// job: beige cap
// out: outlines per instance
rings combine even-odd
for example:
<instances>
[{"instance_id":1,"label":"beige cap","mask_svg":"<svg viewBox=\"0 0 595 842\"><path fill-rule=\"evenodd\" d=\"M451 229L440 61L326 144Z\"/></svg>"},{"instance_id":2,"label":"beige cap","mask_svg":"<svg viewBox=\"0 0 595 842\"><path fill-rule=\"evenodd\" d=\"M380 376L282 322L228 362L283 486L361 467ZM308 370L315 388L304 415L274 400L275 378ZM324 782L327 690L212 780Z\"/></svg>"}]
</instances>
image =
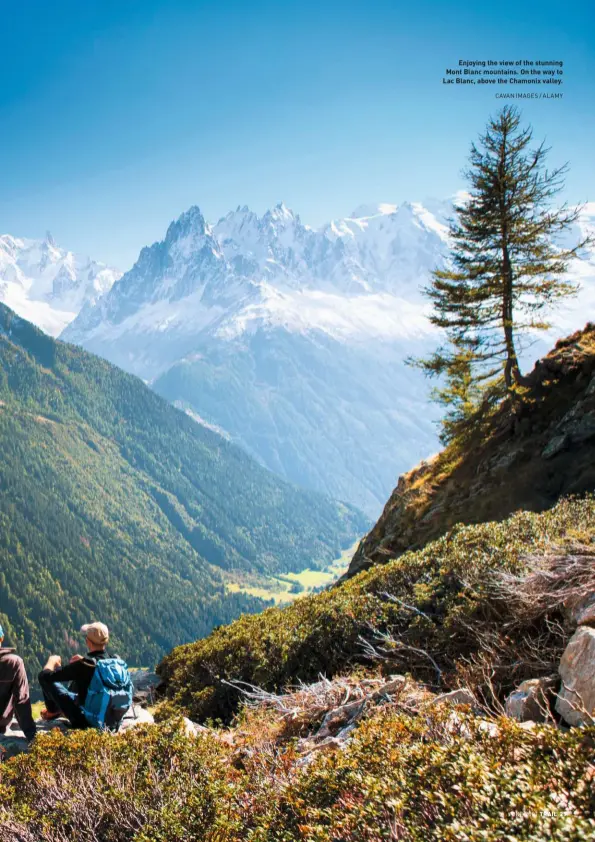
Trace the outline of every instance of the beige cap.
<instances>
[{"instance_id":1,"label":"beige cap","mask_svg":"<svg viewBox=\"0 0 595 842\"><path fill-rule=\"evenodd\" d=\"M100 622L96 622L84 625L81 627L81 631L93 644L104 646L109 640L109 631L107 626Z\"/></svg>"}]
</instances>

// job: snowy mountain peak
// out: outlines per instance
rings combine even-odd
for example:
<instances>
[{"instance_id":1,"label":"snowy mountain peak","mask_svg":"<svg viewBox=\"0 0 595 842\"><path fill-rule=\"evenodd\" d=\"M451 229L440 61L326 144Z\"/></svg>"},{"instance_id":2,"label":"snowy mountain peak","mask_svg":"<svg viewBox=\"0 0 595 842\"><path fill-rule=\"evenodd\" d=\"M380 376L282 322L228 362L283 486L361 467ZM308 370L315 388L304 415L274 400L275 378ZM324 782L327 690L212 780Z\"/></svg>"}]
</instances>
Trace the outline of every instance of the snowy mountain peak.
<instances>
[{"instance_id":1,"label":"snowy mountain peak","mask_svg":"<svg viewBox=\"0 0 595 842\"><path fill-rule=\"evenodd\" d=\"M271 218L278 220L293 220L298 219L291 209L289 209L281 200L269 213Z\"/></svg>"},{"instance_id":2,"label":"snowy mountain peak","mask_svg":"<svg viewBox=\"0 0 595 842\"><path fill-rule=\"evenodd\" d=\"M171 223L167 231L165 241L169 243L192 236L197 237L201 237L208 233L209 228L199 206L193 206L180 215L178 219Z\"/></svg>"},{"instance_id":3,"label":"snowy mountain peak","mask_svg":"<svg viewBox=\"0 0 595 842\"><path fill-rule=\"evenodd\" d=\"M85 306L93 306L121 275L118 271L103 264L65 250L58 246L49 231L43 240L17 238L10 235L0 235L0 300L24 318L33 322L50 334L56 336L70 323Z\"/></svg>"},{"instance_id":4,"label":"snowy mountain peak","mask_svg":"<svg viewBox=\"0 0 595 842\"><path fill-rule=\"evenodd\" d=\"M372 217L394 213L399 208L397 204L380 202L376 204L363 204L358 206L349 216L349 218L358 219Z\"/></svg>"}]
</instances>

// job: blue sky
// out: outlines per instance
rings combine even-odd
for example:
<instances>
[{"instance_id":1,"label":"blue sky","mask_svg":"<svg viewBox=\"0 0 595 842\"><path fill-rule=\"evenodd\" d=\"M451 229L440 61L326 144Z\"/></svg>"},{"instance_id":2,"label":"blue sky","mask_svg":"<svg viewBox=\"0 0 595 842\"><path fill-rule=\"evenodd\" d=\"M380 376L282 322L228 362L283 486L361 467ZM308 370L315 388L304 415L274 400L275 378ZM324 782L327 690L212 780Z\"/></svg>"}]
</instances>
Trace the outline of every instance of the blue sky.
<instances>
[{"instance_id":1,"label":"blue sky","mask_svg":"<svg viewBox=\"0 0 595 842\"><path fill-rule=\"evenodd\" d=\"M346 214L361 203L448 196L463 186L461 174L469 144L500 104L492 90L442 86L443 68L465 58L564 60L563 101L524 100L523 114L553 147L551 163L571 162L566 194L571 201L595 199L593 156L595 120L595 16L593 2L503 1L497 3L361 0L251 2L168 0L2 0L2 32L0 54L0 233L40 237L49 228L59 243L128 269L142 246L162 237L168 222L192 204L199 204L211 221L241 203L260 211L282 199L312 225Z\"/></svg>"}]
</instances>

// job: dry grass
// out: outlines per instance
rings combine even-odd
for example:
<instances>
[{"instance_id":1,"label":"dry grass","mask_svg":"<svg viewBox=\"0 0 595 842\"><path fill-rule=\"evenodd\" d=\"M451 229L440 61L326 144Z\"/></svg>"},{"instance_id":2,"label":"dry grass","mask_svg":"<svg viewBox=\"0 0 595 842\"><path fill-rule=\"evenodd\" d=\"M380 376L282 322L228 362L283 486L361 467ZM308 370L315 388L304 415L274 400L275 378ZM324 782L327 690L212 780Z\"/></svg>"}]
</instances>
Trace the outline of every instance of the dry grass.
<instances>
[{"instance_id":1,"label":"dry grass","mask_svg":"<svg viewBox=\"0 0 595 842\"><path fill-rule=\"evenodd\" d=\"M595 594L595 548L591 546L578 545L563 552L554 550L547 554L528 557L528 571L522 575L517 575L504 571L498 571L494 578L494 597L509 604L512 615L511 625L516 620L520 623L525 623L565 609L570 611L591 595Z\"/></svg>"}]
</instances>

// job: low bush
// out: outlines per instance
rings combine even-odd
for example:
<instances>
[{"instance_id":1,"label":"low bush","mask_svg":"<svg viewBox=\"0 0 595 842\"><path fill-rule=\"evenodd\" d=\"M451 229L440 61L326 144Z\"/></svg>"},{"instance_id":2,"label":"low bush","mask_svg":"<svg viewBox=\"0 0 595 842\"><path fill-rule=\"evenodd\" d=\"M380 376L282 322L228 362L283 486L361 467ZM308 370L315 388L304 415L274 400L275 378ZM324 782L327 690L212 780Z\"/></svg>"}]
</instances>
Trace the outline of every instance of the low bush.
<instances>
[{"instance_id":1,"label":"low bush","mask_svg":"<svg viewBox=\"0 0 595 842\"><path fill-rule=\"evenodd\" d=\"M499 583L502 571L518 575L529 569L536 555L571 552L578 544L587 545L582 554L590 553L595 532L595 497L562 500L551 510L538 514L520 512L503 522L455 527L437 541L360 575L326 592L302 598L285 608L272 608L257 616L245 616L199 641L173 650L157 668L166 683L166 699L158 713L162 719L182 710L195 720L214 718L229 721L240 704L240 694L225 682L241 680L274 692L299 681L311 682L321 674L331 677L367 660L362 639L374 641L375 634L389 632L394 639L388 671L409 671L416 679L448 689L465 681L490 703L502 698L520 680L553 670L569 635L560 606L540 609L537 616L504 597ZM439 673L426 653L431 654ZM494 671L494 679L485 680Z\"/></svg>"},{"instance_id":2,"label":"low bush","mask_svg":"<svg viewBox=\"0 0 595 842\"><path fill-rule=\"evenodd\" d=\"M441 709L412 716L389 707L379 709L356 729L351 743L342 751L318 755L307 764L292 743L254 743L250 752L225 744L214 735L188 737L179 722L139 729L117 738L90 732L39 738L30 753L0 766L0 842L248 842L379 842L401 840L408 842L498 842L505 839L538 842L545 839L567 842L590 839L595 836L595 803L592 762L595 728L576 729L567 734L547 725L528 731L512 721L500 719L498 737L489 736L472 716Z\"/></svg>"}]
</instances>

